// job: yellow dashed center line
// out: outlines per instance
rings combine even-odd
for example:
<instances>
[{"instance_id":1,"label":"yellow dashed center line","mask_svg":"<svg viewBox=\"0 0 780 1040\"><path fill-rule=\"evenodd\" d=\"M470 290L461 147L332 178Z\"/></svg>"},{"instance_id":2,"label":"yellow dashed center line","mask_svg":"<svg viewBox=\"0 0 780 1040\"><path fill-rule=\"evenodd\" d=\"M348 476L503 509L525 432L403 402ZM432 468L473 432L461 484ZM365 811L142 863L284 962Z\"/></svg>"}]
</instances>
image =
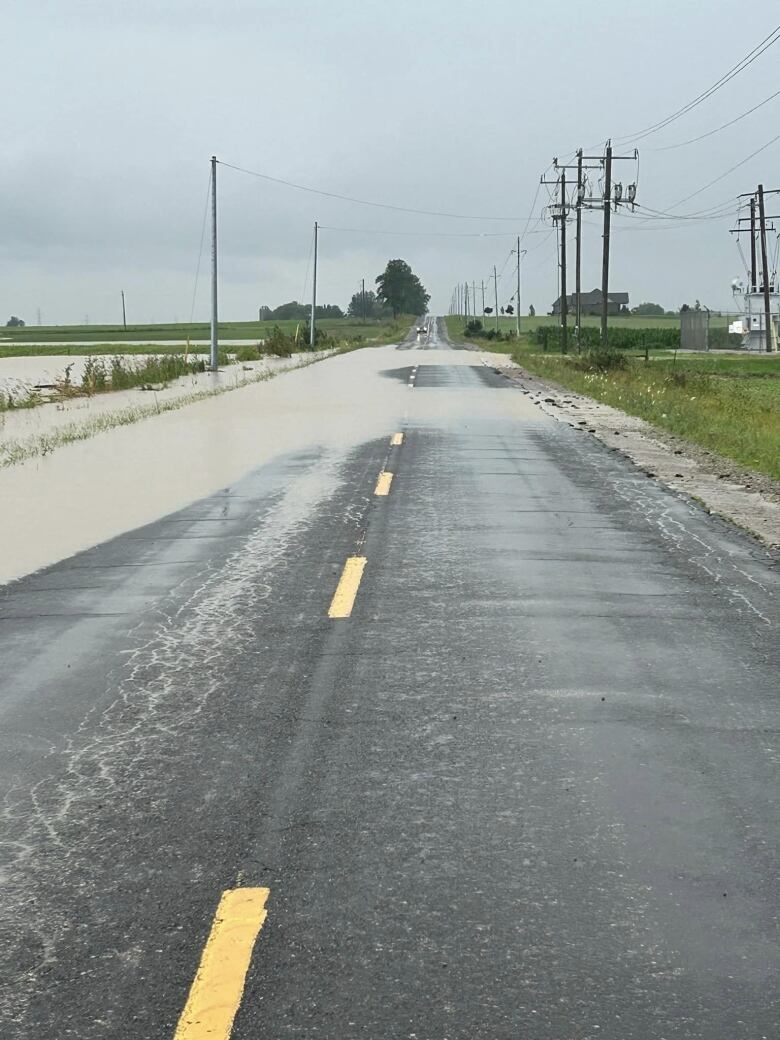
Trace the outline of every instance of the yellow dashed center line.
<instances>
[{"instance_id":1,"label":"yellow dashed center line","mask_svg":"<svg viewBox=\"0 0 780 1040\"><path fill-rule=\"evenodd\" d=\"M394 433L392 437L390 442L391 446L398 446L402 444L403 440L403 433Z\"/></svg>"},{"instance_id":2,"label":"yellow dashed center line","mask_svg":"<svg viewBox=\"0 0 780 1040\"><path fill-rule=\"evenodd\" d=\"M348 618L351 614L364 569L367 561L365 557L350 557L346 561L343 572L329 609L328 614L331 619Z\"/></svg>"},{"instance_id":3,"label":"yellow dashed center line","mask_svg":"<svg viewBox=\"0 0 780 1040\"><path fill-rule=\"evenodd\" d=\"M388 496L393 477L392 472L384 471L379 474L374 494L378 496Z\"/></svg>"},{"instance_id":4,"label":"yellow dashed center line","mask_svg":"<svg viewBox=\"0 0 780 1040\"><path fill-rule=\"evenodd\" d=\"M270 890L266 888L239 888L223 892L189 995L174 1036L174 1040L229 1040L235 1016L241 1001L246 975L257 936L266 918L265 904Z\"/></svg>"}]
</instances>

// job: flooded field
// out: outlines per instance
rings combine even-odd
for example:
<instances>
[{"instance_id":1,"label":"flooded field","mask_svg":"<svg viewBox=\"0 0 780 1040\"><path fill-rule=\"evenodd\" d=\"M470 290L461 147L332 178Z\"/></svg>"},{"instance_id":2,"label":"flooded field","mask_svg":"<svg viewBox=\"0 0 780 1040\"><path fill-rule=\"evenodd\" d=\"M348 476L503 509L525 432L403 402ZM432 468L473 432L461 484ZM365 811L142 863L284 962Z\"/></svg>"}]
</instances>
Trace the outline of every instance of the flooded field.
<instances>
[{"instance_id":1,"label":"flooded field","mask_svg":"<svg viewBox=\"0 0 780 1040\"><path fill-rule=\"evenodd\" d=\"M283 358L272 358L226 366L217 372L192 373L150 389L135 388L62 399L32 407L18 408L0 412L0 467L15 458L27 457L36 440L79 425L93 427L103 419L112 416L131 418L133 413L153 414L170 409L172 403L198 397L225 388L232 388L299 367L327 355L326 351ZM67 370L74 385L79 385L88 359L82 356L58 357L13 357L0 359L0 393L22 400L37 386L52 386L64 377ZM137 355L130 360L142 364L147 356Z\"/></svg>"},{"instance_id":2,"label":"flooded field","mask_svg":"<svg viewBox=\"0 0 780 1040\"><path fill-rule=\"evenodd\" d=\"M379 354L385 355L385 366L398 362L393 348L374 348L336 357L285 374L282 378L245 384L234 392L204 397L192 404L110 429L0 470L0 497L8 506L0 512L0 538L8 550L0 561L0 582L13 579L166 514L215 491L280 454L316 446L343 452L365 435L388 436L409 392L404 384L377 376ZM12 427L15 440L57 430L59 424L99 417L99 412L147 402L152 393L134 390L66 403L7 414L0 438L0 452ZM232 366L217 374L204 373L161 391L158 398L214 388L262 374L263 361L251 366ZM277 368L301 366L296 358L279 360ZM354 419L357 409L361 417L359 436Z\"/></svg>"}]
</instances>

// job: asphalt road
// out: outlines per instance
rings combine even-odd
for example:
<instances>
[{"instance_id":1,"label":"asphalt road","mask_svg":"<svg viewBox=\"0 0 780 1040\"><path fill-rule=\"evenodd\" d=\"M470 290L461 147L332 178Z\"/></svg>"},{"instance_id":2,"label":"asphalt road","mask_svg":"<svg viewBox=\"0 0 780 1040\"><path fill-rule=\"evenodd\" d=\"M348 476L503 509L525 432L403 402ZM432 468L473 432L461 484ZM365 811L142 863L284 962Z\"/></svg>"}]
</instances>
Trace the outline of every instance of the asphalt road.
<instances>
[{"instance_id":1,"label":"asphalt road","mask_svg":"<svg viewBox=\"0 0 780 1040\"><path fill-rule=\"evenodd\" d=\"M777 578L776 560L739 532L648 478L603 444L540 413L475 353L449 350L436 331L429 336L324 362L353 384L352 440L280 453L218 493L0 588L0 1036L5 1040L173 1038L223 890L270 889L232 1033L235 1040L415 1038L425 1040L773 1040L780 1035ZM346 560L366 559L350 618L328 615ZM380 437L374 399L398 411ZM375 495L379 472L393 473L388 495Z\"/></svg>"}]
</instances>

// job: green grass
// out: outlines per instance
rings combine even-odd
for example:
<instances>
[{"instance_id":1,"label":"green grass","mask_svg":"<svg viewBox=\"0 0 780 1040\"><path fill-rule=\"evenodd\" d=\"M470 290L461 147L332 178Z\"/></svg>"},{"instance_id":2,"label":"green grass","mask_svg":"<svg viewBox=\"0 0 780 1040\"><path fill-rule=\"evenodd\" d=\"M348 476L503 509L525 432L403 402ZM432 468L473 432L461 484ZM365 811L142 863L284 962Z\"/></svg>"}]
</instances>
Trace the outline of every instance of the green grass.
<instances>
[{"instance_id":1,"label":"green grass","mask_svg":"<svg viewBox=\"0 0 780 1040\"><path fill-rule=\"evenodd\" d=\"M636 416L689 440L702 447L780 480L780 356L718 357L680 355L676 358L660 357L646 363L638 357L629 357L626 370L586 371L578 366L583 362L576 357L534 353L530 345L520 343L513 357L528 370Z\"/></svg>"},{"instance_id":2,"label":"green grass","mask_svg":"<svg viewBox=\"0 0 780 1040\"><path fill-rule=\"evenodd\" d=\"M128 344L124 350L120 350L119 345L128 341L170 341L179 345L188 339L210 340L210 326L206 323L171 324L118 326L114 325L48 326L29 326L19 329L3 328L0 332L0 356L64 354L66 349L60 346L50 347L54 343L82 342L100 344L100 353L149 353L151 349L160 354L164 348ZM413 319L404 316L395 321L391 319L370 320L364 324L354 319L319 319L316 325L338 341L351 341L360 337L367 342L386 343L405 335ZM277 324L288 334L293 335L301 321L219 322L219 338L251 341L265 338ZM191 353L207 353L209 348L206 344L192 344ZM27 351L19 350L24 344L43 344L43 347L30 347ZM76 347L73 352L84 356L88 348Z\"/></svg>"},{"instance_id":3,"label":"green grass","mask_svg":"<svg viewBox=\"0 0 780 1040\"><path fill-rule=\"evenodd\" d=\"M780 480L780 355L750 355L676 354L669 350L651 350L646 363L643 352L619 351L627 363L626 369L588 370L588 355L541 353L530 335L531 318L524 326L520 340L502 341L471 340L485 351L508 353L527 370L650 422L707 449ZM463 340L461 317L446 318L451 338ZM514 330L514 319L505 319L498 325L502 331ZM615 323L631 321L635 328L650 327L636 319L615 319Z\"/></svg>"}]
</instances>

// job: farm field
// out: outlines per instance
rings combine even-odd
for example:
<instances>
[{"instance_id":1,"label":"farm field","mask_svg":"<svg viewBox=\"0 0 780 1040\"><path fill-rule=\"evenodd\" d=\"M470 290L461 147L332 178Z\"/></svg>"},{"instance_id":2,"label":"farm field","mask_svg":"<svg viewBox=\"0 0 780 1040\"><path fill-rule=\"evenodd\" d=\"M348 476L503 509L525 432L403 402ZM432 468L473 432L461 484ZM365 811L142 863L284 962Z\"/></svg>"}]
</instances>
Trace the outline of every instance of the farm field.
<instances>
[{"instance_id":1,"label":"farm field","mask_svg":"<svg viewBox=\"0 0 780 1040\"><path fill-rule=\"evenodd\" d=\"M170 342L172 351L181 352L181 345L189 339L191 353L207 353L211 330L207 322L170 324L120 325L84 325L28 326L21 328L4 328L0 333L0 356L14 356L23 353L43 355L68 353L61 344L78 344L78 353L82 355L90 353L132 353L148 354L150 345L154 345L156 352L165 353L164 343ZM317 320L317 327L339 342L360 338L377 343L390 342L405 335L413 319L402 317L395 321L388 319L362 323L351 318ZM303 323L294 320L219 323L219 339L255 341L266 338L277 324L287 335L293 335ZM83 344L99 344L99 350L92 351Z\"/></svg>"},{"instance_id":2,"label":"farm field","mask_svg":"<svg viewBox=\"0 0 780 1040\"><path fill-rule=\"evenodd\" d=\"M616 328L679 328L680 322L679 315L650 316L632 315L610 317L608 326ZM532 317L525 314L521 316L521 333L529 332L538 327L554 327L560 324L558 316L543 314L538 314ZM710 319L710 328L725 328L739 315L718 314L712 313ZM498 327L500 331L508 332L515 330L515 316L498 316ZM584 316L582 322L583 327L600 328L600 318L596 316ZM495 328L495 320L492 315L486 315L482 320L485 328ZM461 329L465 321L464 316L449 316ZM569 328L573 330L573 322L570 315Z\"/></svg>"}]
</instances>

